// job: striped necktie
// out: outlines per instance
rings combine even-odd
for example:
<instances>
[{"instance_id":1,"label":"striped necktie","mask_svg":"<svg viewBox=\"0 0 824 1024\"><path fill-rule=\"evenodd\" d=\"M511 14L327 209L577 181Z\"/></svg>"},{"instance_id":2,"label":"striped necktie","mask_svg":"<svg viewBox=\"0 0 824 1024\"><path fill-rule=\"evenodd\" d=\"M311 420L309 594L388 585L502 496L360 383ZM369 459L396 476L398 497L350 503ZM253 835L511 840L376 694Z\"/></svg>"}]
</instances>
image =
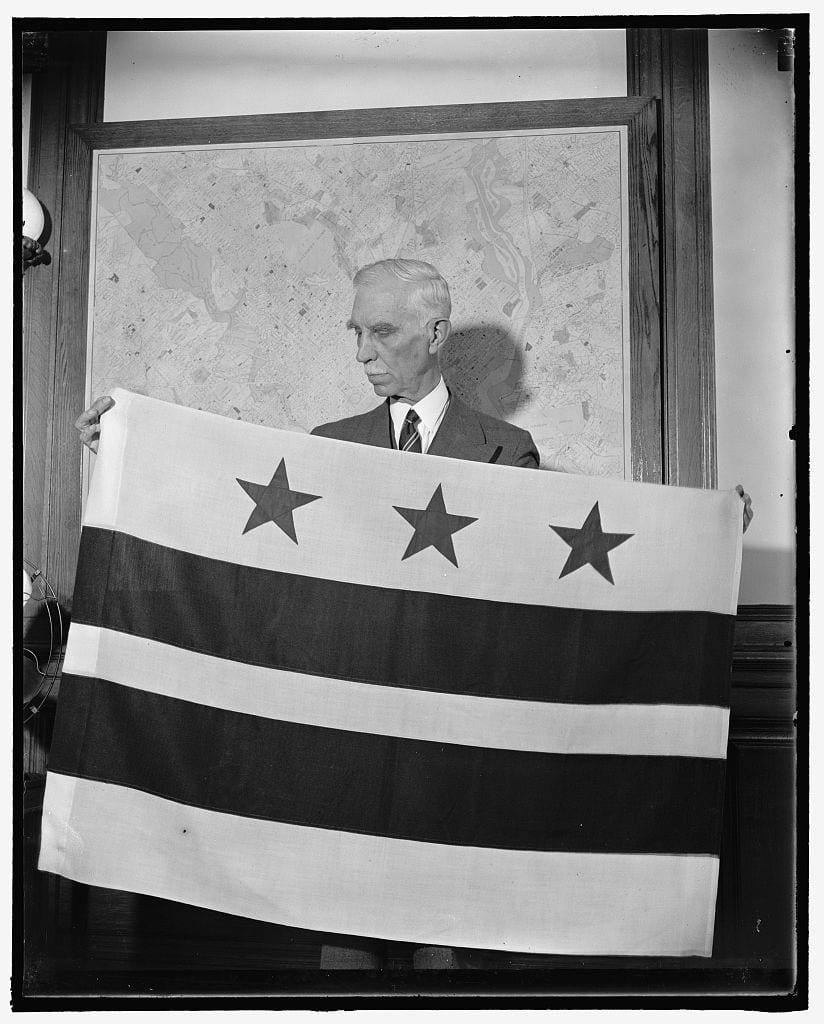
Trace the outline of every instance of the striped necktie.
<instances>
[{"instance_id":1,"label":"striped necktie","mask_svg":"<svg viewBox=\"0 0 824 1024\"><path fill-rule=\"evenodd\" d=\"M417 423L421 420L414 410L410 408L403 423L400 434L398 444L398 450L422 453L422 444L421 437L417 429Z\"/></svg>"}]
</instances>

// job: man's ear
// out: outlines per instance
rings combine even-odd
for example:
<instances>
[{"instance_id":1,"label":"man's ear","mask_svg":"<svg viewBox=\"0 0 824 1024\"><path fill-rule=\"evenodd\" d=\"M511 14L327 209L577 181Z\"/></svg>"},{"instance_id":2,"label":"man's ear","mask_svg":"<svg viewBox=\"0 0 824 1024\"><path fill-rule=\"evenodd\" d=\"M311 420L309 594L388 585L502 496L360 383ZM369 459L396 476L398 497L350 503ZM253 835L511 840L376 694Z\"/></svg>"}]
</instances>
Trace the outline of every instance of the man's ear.
<instances>
[{"instance_id":1,"label":"man's ear","mask_svg":"<svg viewBox=\"0 0 824 1024\"><path fill-rule=\"evenodd\" d=\"M449 337L451 330L451 324L448 318L434 318L427 322L427 335L429 339L429 351L432 355L438 353Z\"/></svg>"}]
</instances>

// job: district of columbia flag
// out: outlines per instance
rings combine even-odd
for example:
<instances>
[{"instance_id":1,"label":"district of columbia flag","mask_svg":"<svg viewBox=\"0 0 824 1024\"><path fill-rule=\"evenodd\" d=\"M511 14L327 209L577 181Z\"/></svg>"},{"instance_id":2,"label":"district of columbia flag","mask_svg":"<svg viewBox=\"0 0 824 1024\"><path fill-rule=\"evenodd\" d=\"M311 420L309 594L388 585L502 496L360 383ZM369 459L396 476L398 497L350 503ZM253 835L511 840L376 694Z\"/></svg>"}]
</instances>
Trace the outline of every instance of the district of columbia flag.
<instances>
[{"instance_id":1,"label":"district of columbia flag","mask_svg":"<svg viewBox=\"0 0 824 1024\"><path fill-rule=\"evenodd\" d=\"M729 676L741 557L741 506L737 494L539 472L383 449L252 425L118 391L106 416L83 524L72 616L45 793L40 868L84 883L154 896L288 926L434 945L573 955L710 956L717 886L729 709Z\"/></svg>"}]
</instances>

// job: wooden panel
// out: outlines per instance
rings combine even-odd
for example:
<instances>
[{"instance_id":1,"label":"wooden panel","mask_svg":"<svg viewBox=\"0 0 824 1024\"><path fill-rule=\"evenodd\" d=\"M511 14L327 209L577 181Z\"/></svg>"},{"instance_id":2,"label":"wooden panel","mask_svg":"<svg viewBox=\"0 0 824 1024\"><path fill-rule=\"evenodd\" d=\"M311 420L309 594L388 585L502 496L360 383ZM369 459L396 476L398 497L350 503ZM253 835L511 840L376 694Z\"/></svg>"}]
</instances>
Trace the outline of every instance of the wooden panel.
<instances>
[{"instance_id":1,"label":"wooden panel","mask_svg":"<svg viewBox=\"0 0 824 1024\"><path fill-rule=\"evenodd\" d=\"M763 738L775 743L781 742L794 744L796 739L795 715L798 708L798 696L796 682L796 657L797 635L795 615L792 607L767 605L740 607L736 627L733 667L730 733L734 742Z\"/></svg>"},{"instance_id":2,"label":"wooden panel","mask_svg":"<svg viewBox=\"0 0 824 1024\"><path fill-rule=\"evenodd\" d=\"M728 782L721 898L719 902L720 932L715 954L734 966L745 968L765 964L784 969L794 969L796 961L795 922L795 861L796 857L795 750L791 742L760 737L737 739L733 734L728 751Z\"/></svg>"},{"instance_id":3,"label":"wooden panel","mask_svg":"<svg viewBox=\"0 0 824 1024\"><path fill-rule=\"evenodd\" d=\"M660 293L660 227L657 214L659 197L657 108L649 102L638 117L636 130L629 133L629 165L636 169L637 181L631 189L629 213L631 226L630 281L632 475L635 480L663 483L662 439L662 404L660 348L661 326Z\"/></svg>"},{"instance_id":4,"label":"wooden panel","mask_svg":"<svg viewBox=\"0 0 824 1024\"><path fill-rule=\"evenodd\" d=\"M23 367L23 428L24 556L35 565L45 568L44 523L47 519L50 448L49 443L52 428L51 405L54 353L54 334L57 311L57 279L54 259L50 265L29 269L24 278ZM29 168L29 186L52 217L51 233L43 241L50 255L60 251L60 220L54 216L59 206L62 189L62 158L65 127L63 120L66 87L65 76L59 70L51 70L34 77L32 92Z\"/></svg>"},{"instance_id":5,"label":"wooden panel","mask_svg":"<svg viewBox=\"0 0 824 1024\"><path fill-rule=\"evenodd\" d=\"M767 963L783 970L795 971L797 958L795 901L799 815L797 780L797 713L800 709L796 677L796 623L793 608L786 606L750 606L739 609L734 649L724 837L719 888L718 936L714 956L740 968Z\"/></svg>"},{"instance_id":6,"label":"wooden panel","mask_svg":"<svg viewBox=\"0 0 824 1024\"><path fill-rule=\"evenodd\" d=\"M25 276L26 300L24 364L25 397L24 424L24 556L43 570L64 605L73 577L76 546L67 551L63 540L79 531L80 462L72 424L82 407L82 385L77 389L78 375L84 373L83 360L76 357L85 348L85 335L76 336L74 320L66 315L66 267L82 256L84 235L64 219L64 197L68 191L82 189L82 161L88 157L68 132L69 122L101 118L105 59L105 32L49 32L49 69L33 75L30 186L45 205L52 221L51 235L46 246L52 257L52 264L30 269Z\"/></svg>"},{"instance_id":7,"label":"wooden panel","mask_svg":"<svg viewBox=\"0 0 824 1024\"><path fill-rule=\"evenodd\" d=\"M89 256L89 233L77 201L63 201L61 255L57 269L60 300L56 327L52 416L53 427L50 442L51 465L50 478L56 484L49 493L47 545L52 583L63 606L70 610L81 524L81 449L73 423L84 407L85 373L86 320L84 308L86 289L80 285L86 278ZM91 156L74 133L69 133L65 146L64 181L72 196L89 196L91 188ZM66 301L66 297L80 288L81 301Z\"/></svg>"},{"instance_id":8,"label":"wooden panel","mask_svg":"<svg viewBox=\"0 0 824 1024\"><path fill-rule=\"evenodd\" d=\"M137 148L144 146L191 145L214 145L308 139L329 139L391 135L534 129L546 127L575 127L592 124L629 124L644 111L648 101L639 97L442 105L299 112L293 113L150 121L109 122L75 126L92 149Z\"/></svg>"},{"instance_id":9,"label":"wooden panel","mask_svg":"<svg viewBox=\"0 0 824 1024\"><path fill-rule=\"evenodd\" d=\"M660 100L660 144L662 211L661 223L662 273L661 304L663 320L662 363L664 386L665 482L688 486L716 487L714 350L707 30L632 28L627 30L628 92L632 95L654 96Z\"/></svg>"}]
</instances>

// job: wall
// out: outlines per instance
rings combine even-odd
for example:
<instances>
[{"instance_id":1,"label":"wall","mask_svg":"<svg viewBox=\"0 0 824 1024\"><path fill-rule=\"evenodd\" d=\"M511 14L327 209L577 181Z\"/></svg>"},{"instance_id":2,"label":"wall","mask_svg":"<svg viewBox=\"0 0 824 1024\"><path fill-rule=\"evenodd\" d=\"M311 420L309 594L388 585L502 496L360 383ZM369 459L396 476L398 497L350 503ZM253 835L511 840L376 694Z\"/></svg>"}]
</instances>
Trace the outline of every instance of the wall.
<instances>
[{"instance_id":1,"label":"wall","mask_svg":"<svg viewBox=\"0 0 824 1024\"><path fill-rule=\"evenodd\" d=\"M28 168L30 129L32 78L31 74L23 74L22 78L21 91L21 148L20 152L22 168L22 182L25 187L28 180Z\"/></svg>"},{"instance_id":2,"label":"wall","mask_svg":"<svg viewBox=\"0 0 824 1024\"><path fill-rule=\"evenodd\" d=\"M758 514L745 539L740 603L790 603L793 599L793 452L787 434L792 422L792 290L791 75L776 72L774 40L755 31L710 29L710 88L718 426L718 483L725 488L743 482L751 494ZM125 120L401 105L627 95L624 30L532 30L496 31L322 31L109 32L104 119Z\"/></svg>"},{"instance_id":3,"label":"wall","mask_svg":"<svg viewBox=\"0 0 824 1024\"><path fill-rule=\"evenodd\" d=\"M793 603L794 584L794 445L787 435L794 422L795 351L793 285L793 107L792 74L777 71L774 35L753 30L722 29L709 31L711 147L714 265L718 486L727 488L741 481L752 496L757 515L746 536L740 595L741 603Z\"/></svg>"},{"instance_id":4,"label":"wall","mask_svg":"<svg viewBox=\"0 0 824 1024\"><path fill-rule=\"evenodd\" d=\"M104 117L106 121L414 105L626 95L624 30L510 30L428 30L137 32L108 32Z\"/></svg>"}]
</instances>

